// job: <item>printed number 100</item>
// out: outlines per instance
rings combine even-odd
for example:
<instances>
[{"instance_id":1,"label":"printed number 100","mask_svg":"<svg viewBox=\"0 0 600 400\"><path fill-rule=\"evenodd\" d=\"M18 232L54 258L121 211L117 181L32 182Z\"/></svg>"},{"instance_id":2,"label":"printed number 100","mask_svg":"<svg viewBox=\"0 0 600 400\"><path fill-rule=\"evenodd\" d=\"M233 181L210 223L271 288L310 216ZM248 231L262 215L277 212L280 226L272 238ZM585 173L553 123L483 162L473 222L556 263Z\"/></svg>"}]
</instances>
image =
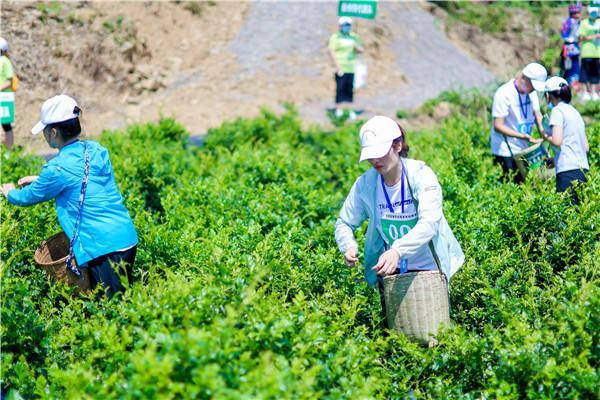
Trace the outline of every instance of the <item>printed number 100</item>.
<instances>
[{"instance_id":1,"label":"printed number 100","mask_svg":"<svg viewBox=\"0 0 600 400\"><path fill-rule=\"evenodd\" d=\"M407 225L401 225L400 228L400 233L395 225L390 225L388 231L389 235L393 240L397 240L398 238L402 237L407 234L410 230L410 227Z\"/></svg>"}]
</instances>

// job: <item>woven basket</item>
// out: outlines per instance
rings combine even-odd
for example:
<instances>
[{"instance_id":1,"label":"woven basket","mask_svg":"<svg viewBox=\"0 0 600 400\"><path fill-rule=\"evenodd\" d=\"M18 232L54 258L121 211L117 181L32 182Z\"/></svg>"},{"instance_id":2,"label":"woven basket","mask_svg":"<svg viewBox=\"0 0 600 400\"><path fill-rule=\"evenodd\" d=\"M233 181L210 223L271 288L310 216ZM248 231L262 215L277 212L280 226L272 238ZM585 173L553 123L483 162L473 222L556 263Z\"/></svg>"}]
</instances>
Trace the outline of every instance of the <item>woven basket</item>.
<instances>
[{"instance_id":1,"label":"woven basket","mask_svg":"<svg viewBox=\"0 0 600 400\"><path fill-rule=\"evenodd\" d=\"M80 268L82 276L78 277L69 270L66 265L66 261L68 254L70 242L68 238L64 232L60 232L43 241L40 246L35 252L34 258L37 265L43 269L56 280L75 287L77 292L88 292L90 288L89 274L87 268ZM76 265L74 258L73 261Z\"/></svg>"},{"instance_id":2,"label":"woven basket","mask_svg":"<svg viewBox=\"0 0 600 400\"><path fill-rule=\"evenodd\" d=\"M384 277L384 294L387 318L390 327L404 334L411 339L425 345L432 346L438 344L434 337L442 324L450 326L448 288L445 276L438 271L420 271Z\"/></svg>"}]
</instances>

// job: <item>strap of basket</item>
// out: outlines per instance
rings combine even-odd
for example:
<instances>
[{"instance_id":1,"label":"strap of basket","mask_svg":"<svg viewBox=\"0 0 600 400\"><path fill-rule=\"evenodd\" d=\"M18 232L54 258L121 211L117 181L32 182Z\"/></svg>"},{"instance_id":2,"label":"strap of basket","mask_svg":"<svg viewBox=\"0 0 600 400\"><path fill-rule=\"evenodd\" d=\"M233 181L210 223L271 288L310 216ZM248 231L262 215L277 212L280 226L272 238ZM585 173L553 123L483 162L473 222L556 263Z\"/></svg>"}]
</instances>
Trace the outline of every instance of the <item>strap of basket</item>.
<instances>
[{"instance_id":1,"label":"strap of basket","mask_svg":"<svg viewBox=\"0 0 600 400\"><path fill-rule=\"evenodd\" d=\"M84 175L79 198L78 212L75 223L73 234L71 238L69 247L69 251L66 262L67 268L71 270L76 276L81 277L81 273L76 265L74 265L72 261L74 257L74 253L73 248L74 242L77 235L78 228L82 213L83 206L88 182L89 174L89 159L88 144L84 141L85 152L85 156Z\"/></svg>"},{"instance_id":2,"label":"strap of basket","mask_svg":"<svg viewBox=\"0 0 600 400\"><path fill-rule=\"evenodd\" d=\"M513 152L507 139L507 135L502 134L502 135L507 146L510 154L511 156L511 158L515 159Z\"/></svg>"},{"instance_id":3,"label":"strap of basket","mask_svg":"<svg viewBox=\"0 0 600 400\"><path fill-rule=\"evenodd\" d=\"M431 252L437 267L439 271L442 276L445 276L443 271L441 267L441 262L438 256L432 241L431 239L428 244L428 246ZM415 205L415 208L418 214L418 201L414 196L410 182L408 178L408 174L403 174L406 176L406 180L408 185L408 188L412 198ZM402 169L404 170L405 166L404 162L401 161L402 165Z\"/></svg>"}]
</instances>

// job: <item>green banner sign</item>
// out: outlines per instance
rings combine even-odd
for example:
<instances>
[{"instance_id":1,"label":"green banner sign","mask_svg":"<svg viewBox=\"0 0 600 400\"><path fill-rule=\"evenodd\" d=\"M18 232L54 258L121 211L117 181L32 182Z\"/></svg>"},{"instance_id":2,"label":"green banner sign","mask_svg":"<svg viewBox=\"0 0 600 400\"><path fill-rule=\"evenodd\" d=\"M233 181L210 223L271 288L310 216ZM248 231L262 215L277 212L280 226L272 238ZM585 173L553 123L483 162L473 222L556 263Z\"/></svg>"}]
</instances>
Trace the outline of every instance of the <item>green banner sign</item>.
<instances>
[{"instance_id":1,"label":"green banner sign","mask_svg":"<svg viewBox=\"0 0 600 400\"><path fill-rule=\"evenodd\" d=\"M0 92L0 123L5 124L9 124L14 122L14 92Z\"/></svg>"},{"instance_id":2,"label":"green banner sign","mask_svg":"<svg viewBox=\"0 0 600 400\"><path fill-rule=\"evenodd\" d=\"M373 0L340 0L338 4L338 16L344 16L357 17L369 19L374 19L376 15L377 9L377 2Z\"/></svg>"}]
</instances>

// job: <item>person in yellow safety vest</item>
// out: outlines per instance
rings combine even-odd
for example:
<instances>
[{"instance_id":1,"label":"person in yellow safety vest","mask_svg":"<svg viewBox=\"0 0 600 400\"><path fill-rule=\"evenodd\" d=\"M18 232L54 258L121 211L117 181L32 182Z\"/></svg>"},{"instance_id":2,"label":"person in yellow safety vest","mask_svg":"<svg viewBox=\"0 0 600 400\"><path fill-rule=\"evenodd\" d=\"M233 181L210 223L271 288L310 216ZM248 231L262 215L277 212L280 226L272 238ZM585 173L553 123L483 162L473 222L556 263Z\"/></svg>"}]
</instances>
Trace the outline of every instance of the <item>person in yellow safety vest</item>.
<instances>
[{"instance_id":1,"label":"person in yellow safety vest","mask_svg":"<svg viewBox=\"0 0 600 400\"><path fill-rule=\"evenodd\" d=\"M582 96L582 101L596 101L600 100L600 28L599 7L590 6L588 10L589 17L581 22L579 30L579 36L581 47L581 63L580 80L585 86Z\"/></svg>"},{"instance_id":2,"label":"person in yellow safety vest","mask_svg":"<svg viewBox=\"0 0 600 400\"><path fill-rule=\"evenodd\" d=\"M11 62L8 56L8 52L9 48L8 43L4 38L0 37L0 91L6 91L10 92L13 91L14 70ZM12 126L9 122L8 124L1 124L5 134L4 141L5 146L10 149L13 145L14 141Z\"/></svg>"},{"instance_id":3,"label":"person in yellow safety vest","mask_svg":"<svg viewBox=\"0 0 600 400\"><path fill-rule=\"evenodd\" d=\"M333 34L330 38L328 45L329 53L335 66L335 71L336 93L335 97L336 109L336 117L342 117L344 110L344 104L349 110L349 115L350 119L356 119L356 114L352 106L354 99L354 77L357 53L361 53L363 50L361 40L355 33L351 32L352 24L352 19L349 17L340 17L338 21L339 31Z\"/></svg>"}]
</instances>

